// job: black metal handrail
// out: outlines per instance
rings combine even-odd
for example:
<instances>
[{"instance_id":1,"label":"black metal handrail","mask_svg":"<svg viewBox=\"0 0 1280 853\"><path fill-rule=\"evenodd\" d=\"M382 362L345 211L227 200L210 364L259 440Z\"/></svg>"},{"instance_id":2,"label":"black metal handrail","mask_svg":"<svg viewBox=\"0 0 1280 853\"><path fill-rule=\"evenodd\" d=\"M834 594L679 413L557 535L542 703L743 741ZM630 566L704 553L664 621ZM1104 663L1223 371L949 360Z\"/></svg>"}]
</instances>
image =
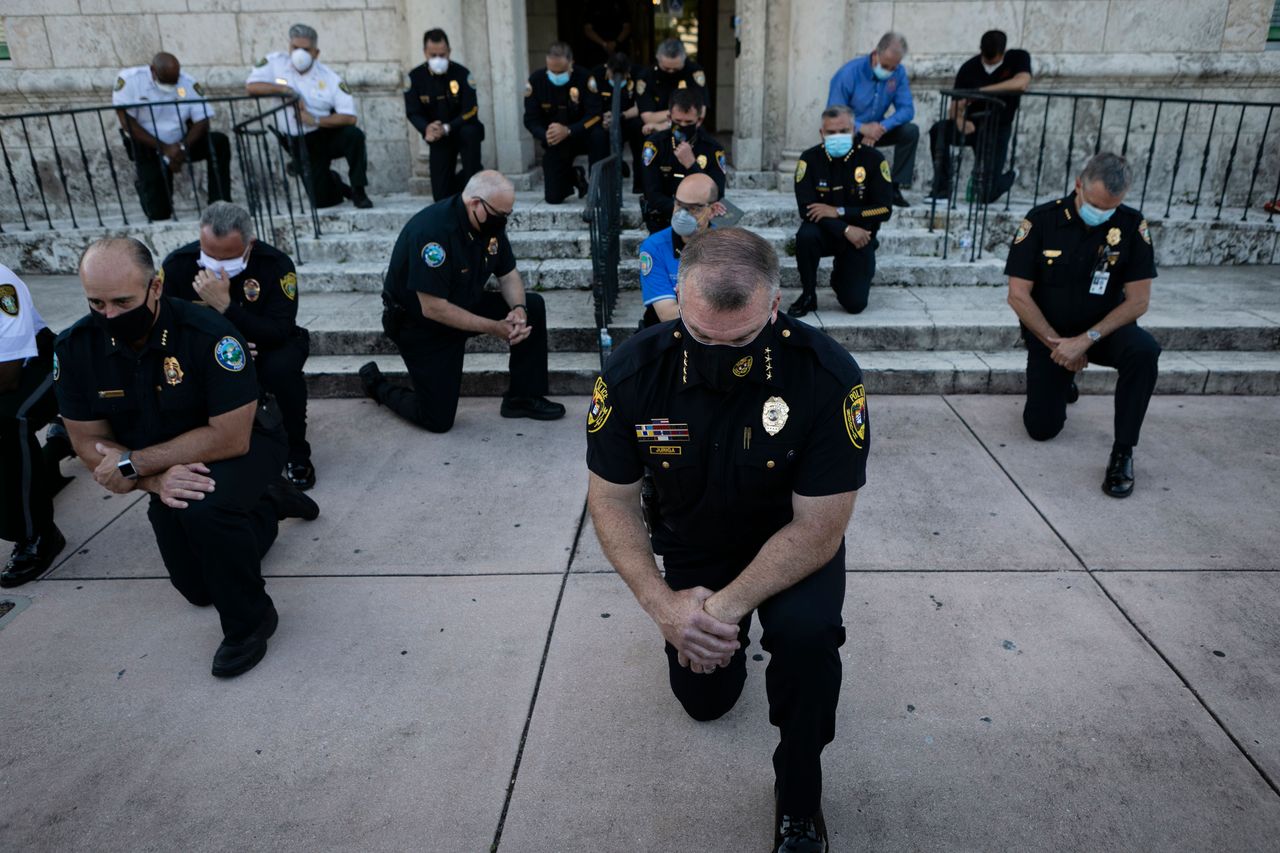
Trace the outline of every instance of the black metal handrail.
<instances>
[{"instance_id":1,"label":"black metal handrail","mask_svg":"<svg viewBox=\"0 0 1280 853\"><path fill-rule=\"evenodd\" d=\"M963 127L968 121L975 124L975 152L971 188L967 198L969 205L965 227L971 262L981 257L986 238L990 190L995 177L991 168L994 157L994 147L998 138L1000 118L1006 105L1002 98L973 90L942 90L941 122L956 122L964 138ZM949 253L951 216L956 201L966 145L954 146L946 143L951 134L948 127L948 134L944 135L941 156L951 160L953 146L959 149L958 159L950 165L944 232L949 237L943 240L943 260L947 259ZM949 116L951 100L965 100L964 114L954 118ZM930 228L932 232L937 206L936 195L931 203ZM973 105L980 105L984 110L979 116Z\"/></svg>"},{"instance_id":2,"label":"black metal handrail","mask_svg":"<svg viewBox=\"0 0 1280 853\"><path fill-rule=\"evenodd\" d=\"M600 354L602 371L612 345L611 334L609 330L619 291L619 278L622 189L621 162L620 155L616 152L592 165L586 206L583 214L589 225L592 268L592 292L597 326L600 331Z\"/></svg>"},{"instance_id":3,"label":"black metal handrail","mask_svg":"<svg viewBox=\"0 0 1280 853\"><path fill-rule=\"evenodd\" d=\"M261 231L268 234L271 217L289 213L296 256L300 248L292 213L303 210L305 193L299 183L296 206L289 191L289 171L283 154L273 158L268 146L261 145L274 130L266 122L285 110L296 109L297 95L237 95L205 98L75 107L0 114L0 153L15 211L24 231L31 231L34 222L43 219L51 231L65 226L65 218L73 229L79 228L87 210L99 227L106 227L114 209L118 209L120 224L130 225L129 202L142 207L132 181L122 179L116 160L120 152L107 128L117 111L147 109L154 116L165 109L201 103L226 107L210 119L209 134L229 126L237 139L232 158L238 161L242 188ZM305 149L298 139L277 134L298 165L293 171L299 182L305 182L310 172ZM190 182L190 198L198 215L208 200L203 199L193 160L187 159L185 172ZM135 145L122 129L127 158L160 154ZM176 221L179 215L177 184L169 188L171 218ZM210 139L208 168L227 168L232 164L218 164L218 155ZM314 232L320 234L318 215L308 199ZM284 205L275 197L278 185L284 185ZM79 157L63 155L73 142ZM3 230L4 210L0 209L0 234ZM88 135L82 134L82 124L89 128ZM40 207L30 209L37 199Z\"/></svg>"}]
</instances>

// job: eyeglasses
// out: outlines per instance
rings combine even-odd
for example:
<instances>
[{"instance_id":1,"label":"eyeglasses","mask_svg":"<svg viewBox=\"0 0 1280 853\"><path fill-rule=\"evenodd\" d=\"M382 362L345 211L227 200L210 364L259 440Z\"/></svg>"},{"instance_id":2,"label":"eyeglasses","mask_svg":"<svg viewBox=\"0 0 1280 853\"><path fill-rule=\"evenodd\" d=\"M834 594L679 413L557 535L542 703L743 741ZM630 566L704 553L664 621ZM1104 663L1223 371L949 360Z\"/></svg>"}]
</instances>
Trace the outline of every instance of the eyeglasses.
<instances>
[{"instance_id":1,"label":"eyeglasses","mask_svg":"<svg viewBox=\"0 0 1280 853\"><path fill-rule=\"evenodd\" d=\"M674 208L684 210L696 216L705 211L710 206L706 203L687 203L675 198L674 203Z\"/></svg>"},{"instance_id":2,"label":"eyeglasses","mask_svg":"<svg viewBox=\"0 0 1280 853\"><path fill-rule=\"evenodd\" d=\"M501 223L505 226L512 212L501 212L494 208L488 201L483 198L478 197L478 199L484 207L488 215Z\"/></svg>"}]
</instances>

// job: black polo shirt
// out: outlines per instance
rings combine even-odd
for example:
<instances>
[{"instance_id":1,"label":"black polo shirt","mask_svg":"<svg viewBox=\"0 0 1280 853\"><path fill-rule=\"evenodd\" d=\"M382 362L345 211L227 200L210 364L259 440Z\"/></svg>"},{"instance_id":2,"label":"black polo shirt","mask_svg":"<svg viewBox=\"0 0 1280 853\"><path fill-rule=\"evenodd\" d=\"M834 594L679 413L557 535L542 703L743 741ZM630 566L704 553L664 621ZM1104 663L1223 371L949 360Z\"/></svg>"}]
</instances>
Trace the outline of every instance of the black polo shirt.
<instances>
[{"instance_id":1,"label":"black polo shirt","mask_svg":"<svg viewBox=\"0 0 1280 853\"><path fill-rule=\"evenodd\" d=\"M1075 208L1074 194L1033 208L1021 223L1014 237L1004 271L1006 275L1033 281L1032 297L1050 324L1060 335L1075 336L1085 332L1123 301L1125 284L1157 277L1148 225L1140 211L1122 204L1105 224L1091 228L1084 224ZM1094 272L1107 272L1106 281L1095 284Z\"/></svg>"},{"instance_id":2,"label":"black polo shirt","mask_svg":"<svg viewBox=\"0 0 1280 853\"><path fill-rule=\"evenodd\" d=\"M821 144L804 151L798 160L795 173L795 194L802 221L807 221L807 205L819 203L845 209L842 217L820 219L817 225L835 236L841 236L848 225L855 225L875 233L891 216L893 187L889 165L882 154L873 147L860 144L862 138L856 137L853 149L842 158L832 158Z\"/></svg>"},{"instance_id":3,"label":"black polo shirt","mask_svg":"<svg viewBox=\"0 0 1280 853\"><path fill-rule=\"evenodd\" d=\"M251 341L262 351L273 349L295 335L298 306L298 286L295 266L287 255L262 241L255 241L245 271L231 279L229 288L230 304L223 316L230 320L244 339ZM176 249L163 260L161 272L165 295L192 302L200 300L192 285L199 270L200 244L196 241Z\"/></svg>"},{"instance_id":4,"label":"black polo shirt","mask_svg":"<svg viewBox=\"0 0 1280 853\"><path fill-rule=\"evenodd\" d=\"M674 207L674 196L679 183L689 175L703 173L712 178L716 184L721 199L725 195L727 163L724 146L699 126L690 144L696 157L691 167L685 167L675 155L677 144L671 129L652 135L645 141L642 153L644 197L649 210L659 210L670 216Z\"/></svg>"},{"instance_id":5,"label":"black polo shirt","mask_svg":"<svg viewBox=\"0 0 1280 853\"><path fill-rule=\"evenodd\" d=\"M683 68L677 72L665 72L656 63L645 70L637 83L636 89L640 112L664 112L668 110L671 93L677 89L695 87L701 90L704 104L710 104L705 72L697 62L686 60Z\"/></svg>"},{"instance_id":6,"label":"black polo shirt","mask_svg":"<svg viewBox=\"0 0 1280 853\"><path fill-rule=\"evenodd\" d=\"M468 69L460 64L450 61L448 68L444 74L434 75L425 63L416 67L409 72L410 87L404 94L406 116L420 135L424 134L428 125L437 120L447 125L450 134L456 132L463 123L479 125L477 95L473 78Z\"/></svg>"},{"instance_id":7,"label":"black polo shirt","mask_svg":"<svg viewBox=\"0 0 1280 853\"><path fill-rule=\"evenodd\" d=\"M569 82L563 86L555 86L548 78L546 68L531 73L526 86L524 96L524 124L537 141L545 144L546 130L552 122L567 126L572 139L602 122L599 88L595 77L586 70L575 66L572 70Z\"/></svg>"},{"instance_id":8,"label":"black polo shirt","mask_svg":"<svg viewBox=\"0 0 1280 853\"><path fill-rule=\"evenodd\" d=\"M1023 72L1030 74L1032 70L1030 53L1021 49L1012 49L1005 52L1001 65L994 72L988 73L984 68L981 55L974 56L962 64L956 75L954 88L974 90L1006 81ZM1015 115L1020 103L1020 94L1005 94L992 92L987 94L999 97L1003 100L1005 105L1000 115L1000 126L1009 126L1013 123ZM985 110L984 105L976 104L968 111L968 117L972 120L980 119Z\"/></svg>"},{"instance_id":9,"label":"black polo shirt","mask_svg":"<svg viewBox=\"0 0 1280 853\"><path fill-rule=\"evenodd\" d=\"M60 335L55 343L54 384L61 415L74 421L108 421L115 439L130 449L151 447L208 424L209 420L258 400L259 392L253 364L242 337L227 319L209 308L161 296L159 314L145 346L139 353L112 338L88 315Z\"/></svg>"},{"instance_id":10,"label":"black polo shirt","mask_svg":"<svg viewBox=\"0 0 1280 853\"><path fill-rule=\"evenodd\" d=\"M862 373L854 358L821 332L781 313L774 325L765 328L762 355L734 366L734 387L724 394L707 386L687 357L688 334L679 320L665 322L638 333L616 350L595 386L587 423L587 465L593 473L615 484L635 483L646 469L654 475L666 532L675 544L697 550L751 554L792 519L791 495L822 496L857 490L863 486L870 438Z\"/></svg>"},{"instance_id":11,"label":"black polo shirt","mask_svg":"<svg viewBox=\"0 0 1280 853\"><path fill-rule=\"evenodd\" d=\"M402 229L393 249L383 288L397 304L406 309L411 318L422 318L420 304L416 296L419 292L445 299L460 307L471 311L479 301L490 276L502 277L516 268L516 262L506 234L486 240L471 229L461 195L442 200L416 213Z\"/></svg>"}]
</instances>

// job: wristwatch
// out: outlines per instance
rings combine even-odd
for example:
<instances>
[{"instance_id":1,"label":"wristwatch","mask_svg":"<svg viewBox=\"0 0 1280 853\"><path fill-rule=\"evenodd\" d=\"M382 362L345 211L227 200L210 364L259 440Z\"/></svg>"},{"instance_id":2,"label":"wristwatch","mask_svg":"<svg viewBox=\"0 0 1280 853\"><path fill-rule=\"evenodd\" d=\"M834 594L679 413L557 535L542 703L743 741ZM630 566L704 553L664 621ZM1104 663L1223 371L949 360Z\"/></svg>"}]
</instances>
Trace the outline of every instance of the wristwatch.
<instances>
[{"instance_id":1,"label":"wristwatch","mask_svg":"<svg viewBox=\"0 0 1280 853\"><path fill-rule=\"evenodd\" d=\"M1100 332L1095 329L1089 329L1086 334L1092 342L1096 342L1100 340L1102 336Z\"/></svg>"},{"instance_id":2,"label":"wristwatch","mask_svg":"<svg viewBox=\"0 0 1280 853\"><path fill-rule=\"evenodd\" d=\"M117 469L123 477L129 480L137 480L139 475L131 460L131 450L127 450L122 455L120 460L117 465Z\"/></svg>"},{"instance_id":3,"label":"wristwatch","mask_svg":"<svg viewBox=\"0 0 1280 853\"><path fill-rule=\"evenodd\" d=\"M845 207L836 207L838 217L843 218L846 213Z\"/></svg>"}]
</instances>

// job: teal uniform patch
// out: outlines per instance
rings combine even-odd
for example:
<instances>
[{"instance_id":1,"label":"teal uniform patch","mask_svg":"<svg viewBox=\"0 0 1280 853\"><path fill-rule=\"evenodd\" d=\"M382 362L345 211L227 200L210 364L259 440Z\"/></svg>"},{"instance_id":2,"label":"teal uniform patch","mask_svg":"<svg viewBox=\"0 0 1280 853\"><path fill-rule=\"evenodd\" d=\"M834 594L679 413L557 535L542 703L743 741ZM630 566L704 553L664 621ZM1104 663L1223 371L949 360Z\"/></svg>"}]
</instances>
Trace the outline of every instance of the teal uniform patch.
<instances>
[{"instance_id":1,"label":"teal uniform patch","mask_svg":"<svg viewBox=\"0 0 1280 853\"><path fill-rule=\"evenodd\" d=\"M640 254L640 267L642 276L647 276L651 273L653 266L653 257L646 251L642 251Z\"/></svg>"},{"instance_id":2,"label":"teal uniform patch","mask_svg":"<svg viewBox=\"0 0 1280 853\"><path fill-rule=\"evenodd\" d=\"M239 372L243 370L246 363L244 350L236 338L227 335L217 342L214 349L215 359L220 366L231 372Z\"/></svg>"},{"instance_id":3,"label":"teal uniform patch","mask_svg":"<svg viewBox=\"0 0 1280 853\"><path fill-rule=\"evenodd\" d=\"M52 362L52 377L55 382L59 380L60 376L60 363L57 354L54 352Z\"/></svg>"},{"instance_id":4,"label":"teal uniform patch","mask_svg":"<svg viewBox=\"0 0 1280 853\"><path fill-rule=\"evenodd\" d=\"M422 251L422 258L427 265L432 268L438 268L446 261L446 253L443 247L439 243L433 242L427 244Z\"/></svg>"}]
</instances>

